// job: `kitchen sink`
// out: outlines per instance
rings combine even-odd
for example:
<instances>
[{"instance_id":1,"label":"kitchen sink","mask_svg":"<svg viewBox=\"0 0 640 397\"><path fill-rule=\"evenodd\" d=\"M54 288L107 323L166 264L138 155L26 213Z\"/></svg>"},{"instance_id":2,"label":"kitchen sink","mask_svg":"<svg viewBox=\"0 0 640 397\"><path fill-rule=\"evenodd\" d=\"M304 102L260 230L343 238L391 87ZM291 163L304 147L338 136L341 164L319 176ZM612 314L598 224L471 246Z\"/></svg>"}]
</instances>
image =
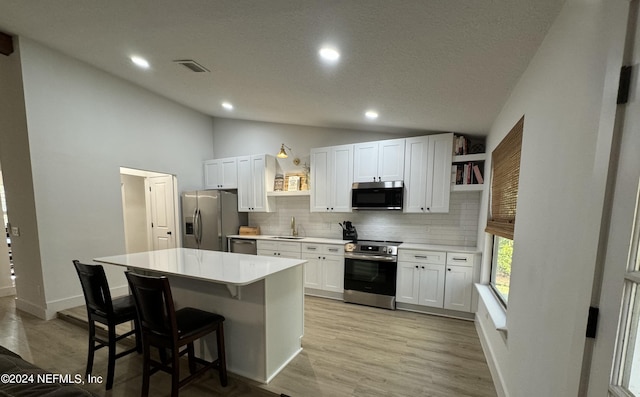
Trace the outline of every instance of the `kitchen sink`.
<instances>
[{"instance_id":1,"label":"kitchen sink","mask_svg":"<svg viewBox=\"0 0 640 397\"><path fill-rule=\"evenodd\" d=\"M304 239L304 237L286 236L274 236L273 238L279 239L292 240L297 240Z\"/></svg>"}]
</instances>

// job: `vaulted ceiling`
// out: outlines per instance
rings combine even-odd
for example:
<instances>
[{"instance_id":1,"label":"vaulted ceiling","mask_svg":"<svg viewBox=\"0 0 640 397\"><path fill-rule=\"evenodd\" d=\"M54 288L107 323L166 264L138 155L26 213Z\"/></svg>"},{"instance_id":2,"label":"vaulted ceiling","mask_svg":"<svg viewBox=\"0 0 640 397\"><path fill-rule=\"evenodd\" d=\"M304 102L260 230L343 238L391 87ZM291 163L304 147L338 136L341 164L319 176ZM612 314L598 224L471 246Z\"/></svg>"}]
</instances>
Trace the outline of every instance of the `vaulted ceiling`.
<instances>
[{"instance_id":1,"label":"vaulted ceiling","mask_svg":"<svg viewBox=\"0 0 640 397\"><path fill-rule=\"evenodd\" d=\"M0 31L29 38L194 109L213 116L305 125L365 129L394 132L414 131L453 131L472 134L485 134L550 27L565 0L168 0L0 0ZM322 62L317 53L324 45L338 49L341 58L335 63ZM194 60L210 71L196 74L173 60ZM134 55L144 57L151 66L145 70L136 67L129 58ZM373 121L364 117L366 110L375 110L379 116ZM233 104L233 111L221 107L224 101Z\"/></svg>"}]
</instances>

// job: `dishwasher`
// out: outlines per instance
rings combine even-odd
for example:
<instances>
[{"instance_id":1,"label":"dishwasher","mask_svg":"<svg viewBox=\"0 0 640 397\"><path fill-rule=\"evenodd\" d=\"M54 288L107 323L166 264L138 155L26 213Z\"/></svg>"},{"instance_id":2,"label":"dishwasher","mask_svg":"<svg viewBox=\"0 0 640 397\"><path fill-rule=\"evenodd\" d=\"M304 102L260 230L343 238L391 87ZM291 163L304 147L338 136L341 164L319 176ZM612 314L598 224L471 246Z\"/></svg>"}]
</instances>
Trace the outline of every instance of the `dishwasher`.
<instances>
[{"instance_id":1,"label":"dishwasher","mask_svg":"<svg viewBox=\"0 0 640 397\"><path fill-rule=\"evenodd\" d=\"M257 247L256 240L250 239L231 238L229 242L229 252L235 253L246 254L257 255Z\"/></svg>"}]
</instances>

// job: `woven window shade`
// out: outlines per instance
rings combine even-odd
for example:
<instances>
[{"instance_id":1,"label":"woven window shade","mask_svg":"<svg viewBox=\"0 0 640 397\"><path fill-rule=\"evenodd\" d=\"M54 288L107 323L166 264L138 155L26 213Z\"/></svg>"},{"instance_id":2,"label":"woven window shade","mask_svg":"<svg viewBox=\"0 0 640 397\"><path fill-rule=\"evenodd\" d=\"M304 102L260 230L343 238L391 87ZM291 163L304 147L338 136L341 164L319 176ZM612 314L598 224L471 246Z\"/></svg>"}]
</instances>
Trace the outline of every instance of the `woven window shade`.
<instances>
[{"instance_id":1,"label":"woven window shade","mask_svg":"<svg viewBox=\"0 0 640 397\"><path fill-rule=\"evenodd\" d=\"M520 168L521 146L524 120L523 116L492 153L492 173L491 196L491 216L487 223L486 232L513 240L513 236L515 224Z\"/></svg>"}]
</instances>

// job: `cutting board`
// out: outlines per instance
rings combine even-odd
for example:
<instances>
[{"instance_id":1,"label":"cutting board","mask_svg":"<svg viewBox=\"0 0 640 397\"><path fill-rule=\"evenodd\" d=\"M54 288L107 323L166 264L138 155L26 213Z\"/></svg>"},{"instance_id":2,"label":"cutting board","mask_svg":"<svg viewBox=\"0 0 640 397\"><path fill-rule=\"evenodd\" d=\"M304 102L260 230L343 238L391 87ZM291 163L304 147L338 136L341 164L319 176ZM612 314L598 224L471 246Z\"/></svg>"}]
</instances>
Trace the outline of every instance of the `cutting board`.
<instances>
[{"instance_id":1,"label":"cutting board","mask_svg":"<svg viewBox=\"0 0 640 397\"><path fill-rule=\"evenodd\" d=\"M260 228L258 227L240 226L239 231L239 235L260 235Z\"/></svg>"}]
</instances>

